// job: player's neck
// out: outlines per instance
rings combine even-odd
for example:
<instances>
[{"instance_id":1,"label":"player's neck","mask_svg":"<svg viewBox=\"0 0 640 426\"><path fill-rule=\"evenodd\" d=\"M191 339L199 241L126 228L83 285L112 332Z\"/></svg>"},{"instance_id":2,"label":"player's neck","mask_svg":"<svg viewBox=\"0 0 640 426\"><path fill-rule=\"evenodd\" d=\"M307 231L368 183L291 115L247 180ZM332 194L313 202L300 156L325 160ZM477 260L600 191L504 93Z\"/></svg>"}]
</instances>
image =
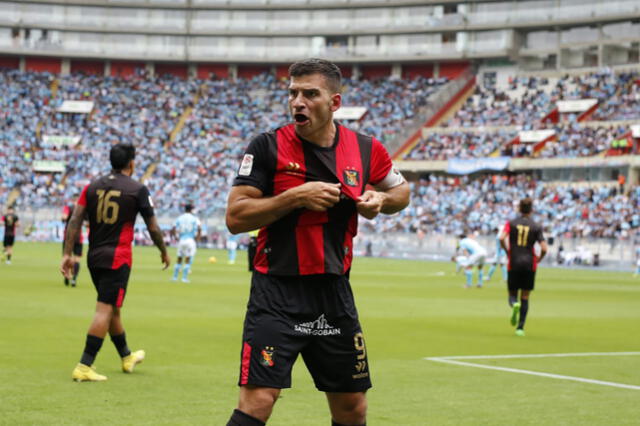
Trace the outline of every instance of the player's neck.
<instances>
[{"instance_id":1,"label":"player's neck","mask_svg":"<svg viewBox=\"0 0 640 426\"><path fill-rule=\"evenodd\" d=\"M118 170L112 169L112 173L117 174L122 174L126 176L131 177L133 173L132 169L130 168L126 168L124 169Z\"/></svg>"},{"instance_id":2,"label":"player's neck","mask_svg":"<svg viewBox=\"0 0 640 426\"><path fill-rule=\"evenodd\" d=\"M333 120L330 120L327 125L318 130L312 134L303 138L306 140L320 147L327 148L332 147L334 143L337 130L337 128Z\"/></svg>"}]
</instances>

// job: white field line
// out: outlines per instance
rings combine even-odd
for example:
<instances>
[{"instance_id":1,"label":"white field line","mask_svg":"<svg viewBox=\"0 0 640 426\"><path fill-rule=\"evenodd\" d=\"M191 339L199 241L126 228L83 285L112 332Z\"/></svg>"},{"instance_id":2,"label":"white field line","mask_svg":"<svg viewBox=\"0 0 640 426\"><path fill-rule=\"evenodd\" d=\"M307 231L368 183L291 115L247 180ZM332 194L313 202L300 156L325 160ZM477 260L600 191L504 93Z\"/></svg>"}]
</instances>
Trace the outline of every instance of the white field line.
<instances>
[{"instance_id":1,"label":"white field line","mask_svg":"<svg viewBox=\"0 0 640 426\"><path fill-rule=\"evenodd\" d=\"M565 353L543 354L518 354L496 355L481 355L459 356L451 356L424 358L428 360L437 359L498 359L525 358L538 358L561 357L589 357L593 356L597 357L602 356L633 356L640 355L640 352L588 352L584 353Z\"/></svg>"},{"instance_id":2,"label":"white field line","mask_svg":"<svg viewBox=\"0 0 640 426\"><path fill-rule=\"evenodd\" d=\"M625 352L611 353L609 352L599 353L552 354L533 354L511 355L496 355L474 356L431 357L423 358L430 361L470 367L486 369L538 376L562 380L566 380L599 385L636 390L640 390L640 386L591 379L540 372L528 370L486 365L460 361L456 359L493 359L526 358L559 357L582 356L617 356L640 355L640 352Z\"/></svg>"}]
</instances>

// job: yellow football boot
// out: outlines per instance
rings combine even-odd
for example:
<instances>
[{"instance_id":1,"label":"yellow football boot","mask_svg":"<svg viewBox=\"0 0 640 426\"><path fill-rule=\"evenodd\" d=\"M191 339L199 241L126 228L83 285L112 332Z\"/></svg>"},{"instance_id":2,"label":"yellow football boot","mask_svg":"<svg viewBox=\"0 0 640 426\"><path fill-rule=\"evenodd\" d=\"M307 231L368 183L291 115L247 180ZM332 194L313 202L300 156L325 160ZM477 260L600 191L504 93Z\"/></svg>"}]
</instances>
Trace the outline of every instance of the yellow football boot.
<instances>
[{"instance_id":1,"label":"yellow football boot","mask_svg":"<svg viewBox=\"0 0 640 426\"><path fill-rule=\"evenodd\" d=\"M90 381L106 381L107 377L103 375L98 374L93 367L88 366L78 362L72 373L72 379L77 382Z\"/></svg>"},{"instance_id":2,"label":"yellow football boot","mask_svg":"<svg viewBox=\"0 0 640 426\"><path fill-rule=\"evenodd\" d=\"M139 350L129 354L127 357L122 358L122 368L123 372L129 373L133 372L135 366L143 361L145 357L145 350Z\"/></svg>"}]
</instances>

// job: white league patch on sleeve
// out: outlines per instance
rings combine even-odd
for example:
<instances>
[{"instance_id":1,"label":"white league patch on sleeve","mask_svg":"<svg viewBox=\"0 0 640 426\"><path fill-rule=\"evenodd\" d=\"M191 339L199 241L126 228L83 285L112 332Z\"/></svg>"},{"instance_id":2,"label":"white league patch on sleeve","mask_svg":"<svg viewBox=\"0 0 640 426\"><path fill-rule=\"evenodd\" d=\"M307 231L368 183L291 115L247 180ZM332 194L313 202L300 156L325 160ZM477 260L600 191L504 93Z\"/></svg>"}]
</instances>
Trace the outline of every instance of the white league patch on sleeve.
<instances>
[{"instance_id":1,"label":"white league patch on sleeve","mask_svg":"<svg viewBox=\"0 0 640 426\"><path fill-rule=\"evenodd\" d=\"M149 194L148 199L149 205L153 208L155 207L151 197Z\"/></svg>"},{"instance_id":2,"label":"white league patch on sleeve","mask_svg":"<svg viewBox=\"0 0 640 426\"><path fill-rule=\"evenodd\" d=\"M248 176L251 174L253 163L254 156L251 154L245 154L242 160L242 161L238 174L241 176Z\"/></svg>"}]
</instances>

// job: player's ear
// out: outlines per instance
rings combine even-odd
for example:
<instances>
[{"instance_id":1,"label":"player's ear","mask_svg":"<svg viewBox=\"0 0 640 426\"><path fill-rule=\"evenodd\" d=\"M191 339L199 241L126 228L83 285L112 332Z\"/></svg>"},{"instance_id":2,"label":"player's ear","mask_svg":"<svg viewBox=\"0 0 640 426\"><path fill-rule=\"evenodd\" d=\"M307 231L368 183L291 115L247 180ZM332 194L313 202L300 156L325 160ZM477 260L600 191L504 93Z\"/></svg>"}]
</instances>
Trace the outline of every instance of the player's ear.
<instances>
[{"instance_id":1,"label":"player's ear","mask_svg":"<svg viewBox=\"0 0 640 426\"><path fill-rule=\"evenodd\" d=\"M331 97L331 102L330 107L332 112L334 112L338 110L341 106L342 100L341 94L339 93L334 93Z\"/></svg>"}]
</instances>

